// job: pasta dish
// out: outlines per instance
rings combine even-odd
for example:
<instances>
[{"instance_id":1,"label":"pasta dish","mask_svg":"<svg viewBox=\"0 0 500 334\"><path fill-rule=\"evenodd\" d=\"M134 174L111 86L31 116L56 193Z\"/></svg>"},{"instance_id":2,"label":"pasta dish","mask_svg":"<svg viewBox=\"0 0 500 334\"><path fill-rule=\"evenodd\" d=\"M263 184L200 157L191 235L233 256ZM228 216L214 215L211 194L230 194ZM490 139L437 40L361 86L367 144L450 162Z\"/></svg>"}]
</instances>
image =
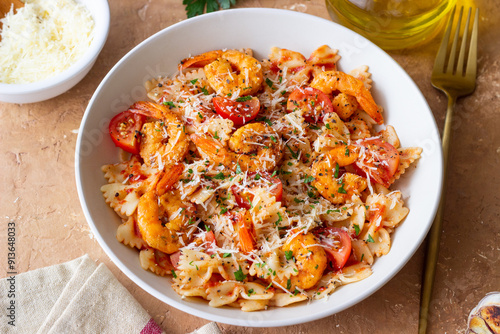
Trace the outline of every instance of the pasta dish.
<instances>
[{"instance_id":1,"label":"pasta dish","mask_svg":"<svg viewBox=\"0 0 500 334\"><path fill-rule=\"evenodd\" d=\"M117 230L118 241L139 251L141 267L158 275L171 277L172 287L181 297L201 297L214 307L227 306L253 311L284 306L310 299L321 299L331 294L337 287L364 279L370 275L375 259L390 252L392 233L408 214L401 192L393 185L421 155L422 149L417 147L402 147L395 129L391 125L384 126L383 108L376 104L371 92L372 80L367 66L363 65L347 73L338 69L339 52L325 45L313 51L308 58L297 52L276 47L271 49L268 59L257 60L251 50L216 50L182 59L174 76L156 78L146 83L149 101L138 101L112 119L109 126L111 138L122 151L122 161L101 167L108 183L101 187L106 203L123 219Z\"/></svg>"}]
</instances>

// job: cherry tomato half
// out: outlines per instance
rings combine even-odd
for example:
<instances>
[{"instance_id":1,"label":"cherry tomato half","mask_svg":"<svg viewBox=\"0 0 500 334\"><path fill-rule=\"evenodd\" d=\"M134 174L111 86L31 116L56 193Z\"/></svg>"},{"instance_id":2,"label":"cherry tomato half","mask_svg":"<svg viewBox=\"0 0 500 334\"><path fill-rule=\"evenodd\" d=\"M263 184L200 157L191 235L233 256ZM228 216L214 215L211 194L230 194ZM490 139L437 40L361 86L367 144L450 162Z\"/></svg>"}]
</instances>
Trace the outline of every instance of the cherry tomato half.
<instances>
[{"instance_id":1,"label":"cherry tomato half","mask_svg":"<svg viewBox=\"0 0 500 334\"><path fill-rule=\"evenodd\" d=\"M257 173L253 172L249 172L247 177L252 181L264 180L273 185L273 189L270 190L270 193L275 196L277 202L281 202L282 198L283 188L281 180L276 176L272 176L266 172ZM251 209L251 204L253 200L253 196L250 192L242 191L237 185L233 185L230 189L239 207L247 209ZM254 182L249 182L247 187L251 188L254 186L260 186Z\"/></svg>"},{"instance_id":2,"label":"cherry tomato half","mask_svg":"<svg viewBox=\"0 0 500 334\"><path fill-rule=\"evenodd\" d=\"M178 251L170 255L170 261L173 267L177 270L179 263L178 263L180 259L181 251Z\"/></svg>"},{"instance_id":3,"label":"cherry tomato half","mask_svg":"<svg viewBox=\"0 0 500 334\"><path fill-rule=\"evenodd\" d=\"M213 254L213 247L217 245L216 242L215 236L213 231L209 231L205 233L205 238L206 246L205 246L207 254Z\"/></svg>"},{"instance_id":4,"label":"cherry tomato half","mask_svg":"<svg viewBox=\"0 0 500 334\"><path fill-rule=\"evenodd\" d=\"M348 233L342 229L334 227L326 227L313 230L314 235L318 238L319 242L323 245L326 252L328 258L331 263L332 269L339 270L343 268L348 260L351 253L351 241L350 237Z\"/></svg>"},{"instance_id":5,"label":"cherry tomato half","mask_svg":"<svg viewBox=\"0 0 500 334\"><path fill-rule=\"evenodd\" d=\"M110 121L109 130L110 135L115 145L128 152L134 154L139 154L140 140L141 138L139 132L146 119L144 115L136 114L128 110L118 114Z\"/></svg>"},{"instance_id":6,"label":"cherry tomato half","mask_svg":"<svg viewBox=\"0 0 500 334\"><path fill-rule=\"evenodd\" d=\"M328 113L334 112L332 102L328 96L318 89L310 87L306 87L304 88L298 88L294 90L290 96L286 105L286 109L290 112L299 109L304 110L304 119L310 123L317 123L323 120L323 117Z\"/></svg>"},{"instance_id":7,"label":"cherry tomato half","mask_svg":"<svg viewBox=\"0 0 500 334\"><path fill-rule=\"evenodd\" d=\"M364 156L360 154L361 158L355 163L357 167L363 171L360 175L364 176L369 175L372 180L387 187L390 185L391 178L393 177L399 165L399 152L394 146L377 138L369 138L367 139L357 141L354 145L360 146L364 152Z\"/></svg>"},{"instance_id":8,"label":"cherry tomato half","mask_svg":"<svg viewBox=\"0 0 500 334\"><path fill-rule=\"evenodd\" d=\"M229 119L233 121L235 126L241 126L255 119L260 110L260 100L256 97L251 97L243 96L237 100L233 100L223 97L218 96L213 98L212 102L213 102L216 112L225 119Z\"/></svg>"}]
</instances>

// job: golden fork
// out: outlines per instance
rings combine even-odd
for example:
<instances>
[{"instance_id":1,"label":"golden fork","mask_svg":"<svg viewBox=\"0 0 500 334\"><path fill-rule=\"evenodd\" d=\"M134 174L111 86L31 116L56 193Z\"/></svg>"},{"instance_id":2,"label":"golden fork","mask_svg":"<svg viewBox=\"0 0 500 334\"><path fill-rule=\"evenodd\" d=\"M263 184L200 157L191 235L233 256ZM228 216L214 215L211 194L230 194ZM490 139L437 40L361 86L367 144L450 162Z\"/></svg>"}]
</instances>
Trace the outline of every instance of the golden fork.
<instances>
[{"instance_id":1,"label":"golden fork","mask_svg":"<svg viewBox=\"0 0 500 334\"><path fill-rule=\"evenodd\" d=\"M444 176L443 185L445 185L452 123L454 106L458 97L469 95L474 91L476 82L478 24L479 12L476 8L467 59L465 58L468 34L472 8L469 8L457 61L457 47L464 8L462 7L459 15L449 56L447 58L447 50L450 38L455 12L455 7L450 16L449 22L434 64L431 80L432 85L446 94L448 101L445 123L442 139L443 153L443 170ZM429 306L432 294L435 272L438 256L441 230L442 226L444 203L444 192L443 192L435 219L430 231L428 240L420 308L419 327L419 334L425 334L427 330Z\"/></svg>"}]
</instances>

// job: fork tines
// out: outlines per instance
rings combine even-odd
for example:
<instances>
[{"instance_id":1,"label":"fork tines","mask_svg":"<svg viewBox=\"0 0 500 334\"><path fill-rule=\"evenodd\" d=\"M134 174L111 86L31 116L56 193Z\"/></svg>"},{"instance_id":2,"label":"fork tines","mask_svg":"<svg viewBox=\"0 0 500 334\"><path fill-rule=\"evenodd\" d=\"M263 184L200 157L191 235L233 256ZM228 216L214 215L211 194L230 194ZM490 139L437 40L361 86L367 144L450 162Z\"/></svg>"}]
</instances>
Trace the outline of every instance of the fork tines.
<instances>
[{"instance_id":1,"label":"fork tines","mask_svg":"<svg viewBox=\"0 0 500 334\"><path fill-rule=\"evenodd\" d=\"M469 8L461 42L460 49L458 56L458 60L455 68L457 49L464 7L461 7L456 27L455 26L454 36L448 58L446 57L455 14L456 6L452 11L443 39L436 58L433 71L464 76L464 67L466 48L468 37L472 8ZM467 59L467 63L465 71L466 76L476 77L477 51L478 25L479 9L476 8L469 46L469 50Z\"/></svg>"}]
</instances>

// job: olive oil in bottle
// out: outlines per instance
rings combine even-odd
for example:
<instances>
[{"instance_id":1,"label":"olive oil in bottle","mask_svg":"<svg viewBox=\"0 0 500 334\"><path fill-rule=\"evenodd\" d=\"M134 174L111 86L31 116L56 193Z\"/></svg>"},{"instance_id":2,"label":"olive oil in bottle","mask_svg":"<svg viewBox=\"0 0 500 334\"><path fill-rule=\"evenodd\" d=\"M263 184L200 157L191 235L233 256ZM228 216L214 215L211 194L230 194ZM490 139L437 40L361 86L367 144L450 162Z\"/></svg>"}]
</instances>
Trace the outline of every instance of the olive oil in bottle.
<instances>
[{"instance_id":1,"label":"olive oil in bottle","mask_svg":"<svg viewBox=\"0 0 500 334\"><path fill-rule=\"evenodd\" d=\"M338 22L368 38L383 49L390 50L408 48L422 43L433 37L446 20L442 20L456 3L456 0L326 0L326 5L333 20Z\"/></svg>"}]
</instances>

